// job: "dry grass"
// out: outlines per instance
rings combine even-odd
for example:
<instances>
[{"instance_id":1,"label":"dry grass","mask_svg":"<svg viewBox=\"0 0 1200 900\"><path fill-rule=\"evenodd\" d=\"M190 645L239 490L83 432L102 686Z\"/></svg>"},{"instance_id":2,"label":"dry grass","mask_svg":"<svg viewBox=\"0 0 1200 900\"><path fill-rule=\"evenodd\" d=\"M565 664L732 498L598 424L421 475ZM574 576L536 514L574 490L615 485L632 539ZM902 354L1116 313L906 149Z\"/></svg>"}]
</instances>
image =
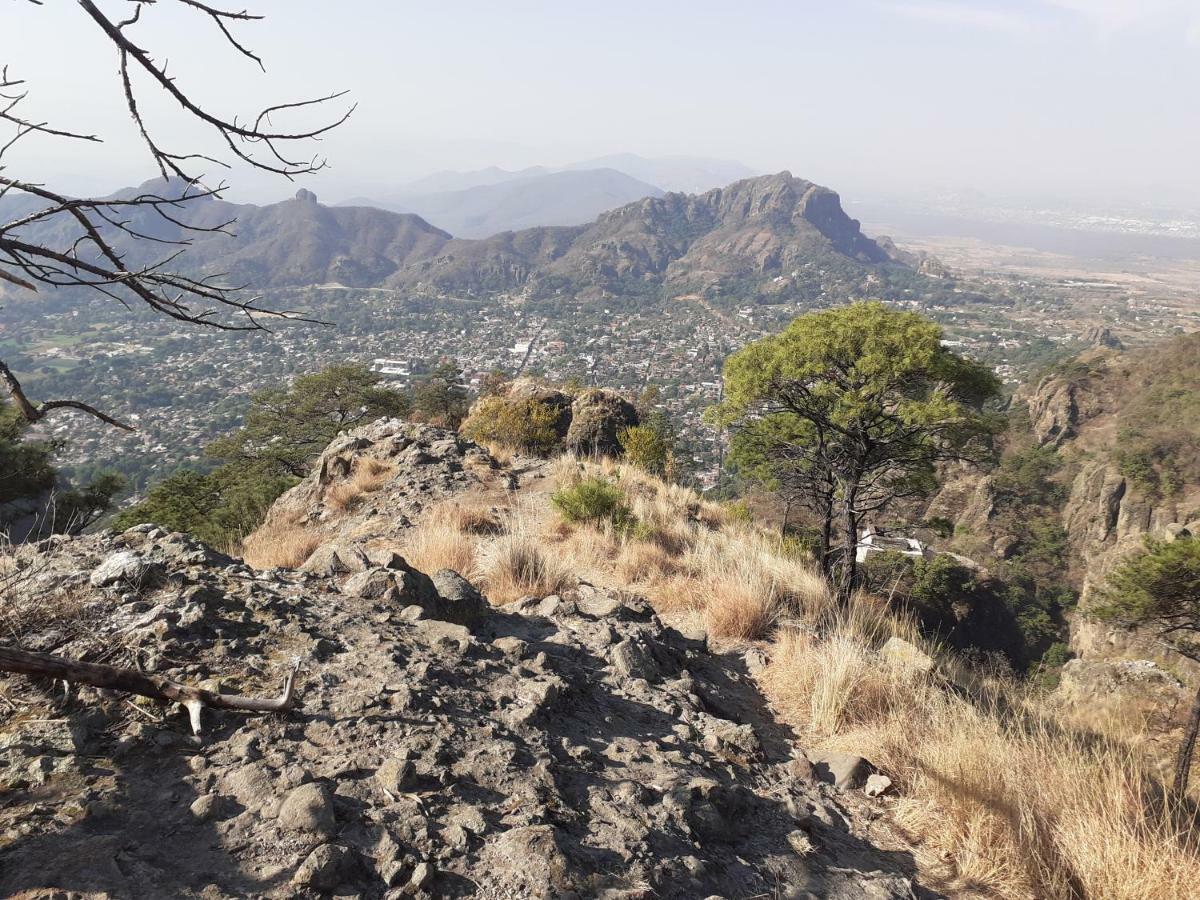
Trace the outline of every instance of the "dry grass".
<instances>
[{"instance_id":1,"label":"dry grass","mask_svg":"<svg viewBox=\"0 0 1200 900\"><path fill-rule=\"evenodd\" d=\"M778 711L807 734L807 740L864 754L896 780L901 792L892 817L919 846L919 861L927 877L940 877L940 887L951 893L972 891L1005 898L1070 897L1158 900L1188 896L1200 876L1200 857L1184 845L1161 800L1161 788L1143 761L1117 742L1071 730L1047 712L1039 698L1002 679L983 675L971 693L952 691L914 671L886 664L870 646L880 638L878 619L869 612L856 622L845 621L824 637L791 628L778 634L762 683ZM899 630L912 639L908 625L899 624Z\"/></svg>"},{"instance_id":2,"label":"dry grass","mask_svg":"<svg viewBox=\"0 0 1200 900\"><path fill-rule=\"evenodd\" d=\"M262 526L242 542L241 554L246 564L256 569L283 568L296 568L303 564L322 542L320 535L300 525L289 523L277 523Z\"/></svg>"},{"instance_id":3,"label":"dry grass","mask_svg":"<svg viewBox=\"0 0 1200 900\"><path fill-rule=\"evenodd\" d=\"M575 574L561 556L551 552L530 521L518 510L510 517L506 531L491 540L485 547L481 562L482 579L487 597L494 604L503 605L525 596L541 597L557 593L573 585L576 580Z\"/></svg>"},{"instance_id":4,"label":"dry grass","mask_svg":"<svg viewBox=\"0 0 1200 900\"><path fill-rule=\"evenodd\" d=\"M326 508L338 513L343 514L351 510L363 498L363 491L350 480L337 483L326 490L323 497L323 501Z\"/></svg>"},{"instance_id":5,"label":"dry grass","mask_svg":"<svg viewBox=\"0 0 1200 900\"><path fill-rule=\"evenodd\" d=\"M390 461L369 457L359 458L350 482L362 493L369 493L379 490L393 476L397 469L396 463Z\"/></svg>"},{"instance_id":6,"label":"dry grass","mask_svg":"<svg viewBox=\"0 0 1200 900\"><path fill-rule=\"evenodd\" d=\"M450 569L469 579L476 577L476 542L470 535L435 517L431 517L405 533L400 552L409 563L421 572L432 573L444 568Z\"/></svg>"}]
</instances>

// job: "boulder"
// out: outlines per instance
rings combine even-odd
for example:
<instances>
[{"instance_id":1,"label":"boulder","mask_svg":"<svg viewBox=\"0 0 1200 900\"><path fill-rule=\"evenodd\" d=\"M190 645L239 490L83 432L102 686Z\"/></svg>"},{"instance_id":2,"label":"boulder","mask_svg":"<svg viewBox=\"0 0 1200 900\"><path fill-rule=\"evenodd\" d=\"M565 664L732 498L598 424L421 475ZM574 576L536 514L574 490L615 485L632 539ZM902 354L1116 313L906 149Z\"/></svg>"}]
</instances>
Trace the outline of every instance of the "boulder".
<instances>
[{"instance_id":1,"label":"boulder","mask_svg":"<svg viewBox=\"0 0 1200 900\"><path fill-rule=\"evenodd\" d=\"M100 564L90 575L89 582L93 587L125 587L137 589L151 585L161 573L161 567L146 560L138 554L131 551L120 551L111 555Z\"/></svg>"},{"instance_id":2,"label":"boulder","mask_svg":"<svg viewBox=\"0 0 1200 900\"><path fill-rule=\"evenodd\" d=\"M570 425L564 440L565 450L581 455L604 456L619 456L622 451L618 437L619 432L626 427L637 425L639 421L637 411L633 405L615 392L593 388L580 393L572 403Z\"/></svg>"},{"instance_id":3,"label":"boulder","mask_svg":"<svg viewBox=\"0 0 1200 900\"><path fill-rule=\"evenodd\" d=\"M306 887L323 892L332 891L348 876L352 867L353 859L351 852L345 847L331 844L323 844L312 851L302 862L293 876L292 881L297 887Z\"/></svg>"},{"instance_id":4,"label":"boulder","mask_svg":"<svg viewBox=\"0 0 1200 900\"><path fill-rule=\"evenodd\" d=\"M831 784L841 789L854 789L864 785L873 767L866 759L855 754L835 751L806 754L813 765L813 771L818 780Z\"/></svg>"},{"instance_id":5,"label":"boulder","mask_svg":"<svg viewBox=\"0 0 1200 900\"><path fill-rule=\"evenodd\" d=\"M293 789L285 798L279 810L278 820L280 827L286 831L315 834L325 837L330 837L336 832L336 824L331 793L325 784L310 782Z\"/></svg>"},{"instance_id":6,"label":"boulder","mask_svg":"<svg viewBox=\"0 0 1200 900\"><path fill-rule=\"evenodd\" d=\"M480 592L468 581L456 572L449 569L441 569L432 576L432 582L438 598L434 609L426 610L431 617L470 627L483 620L487 615L490 607Z\"/></svg>"}]
</instances>

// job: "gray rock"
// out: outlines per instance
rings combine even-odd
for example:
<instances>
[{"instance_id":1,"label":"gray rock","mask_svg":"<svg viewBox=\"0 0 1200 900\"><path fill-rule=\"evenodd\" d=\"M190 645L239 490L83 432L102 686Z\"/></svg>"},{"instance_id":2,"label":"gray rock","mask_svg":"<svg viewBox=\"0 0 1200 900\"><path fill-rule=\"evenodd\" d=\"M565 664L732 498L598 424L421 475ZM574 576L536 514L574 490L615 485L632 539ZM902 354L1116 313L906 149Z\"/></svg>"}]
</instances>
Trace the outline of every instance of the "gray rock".
<instances>
[{"instance_id":1,"label":"gray rock","mask_svg":"<svg viewBox=\"0 0 1200 900\"><path fill-rule=\"evenodd\" d=\"M348 595L368 599L379 599L391 592L396 592L396 586L393 574L390 570L382 568L371 568L355 573L345 580L341 587L342 592Z\"/></svg>"},{"instance_id":2,"label":"gray rock","mask_svg":"<svg viewBox=\"0 0 1200 900\"><path fill-rule=\"evenodd\" d=\"M461 653L467 652L472 640L469 630L462 625L436 620L421 620L414 623L414 635L423 643L434 648L443 647L454 647Z\"/></svg>"},{"instance_id":3,"label":"gray rock","mask_svg":"<svg viewBox=\"0 0 1200 900\"><path fill-rule=\"evenodd\" d=\"M866 780L864 792L868 797L878 797L889 791L893 784L891 779L884 775L876 773L869 776Z\"/></svg>"},{"instance_id":4,"label":"gray rock","mask_svg":"<svg viewBox=\"0 0 1200 900\"><path fill-rule=\"evenodd\" d=\"M405 791L412 785L416 772L414 763L406 757L393 757L384 761L376 771L376 779L385 790L394 795Z\"/></svg>"},{"instance_id":5,"label":"gray rock","mask_svg":"<svg viewBox=\"0 0 1200 900\"><path fill-rule=\"evenodd\" d=\"M302 571L317 575L330 576L362 572L371 566L371 562L359 547L333 544L326 544L317 548L300 567Z\"/></svg>"},{"instance_id":6,"label":"gray rock","mask_svg":"<svg viewBox=\"0 0 1200 900\"><path fill-rule=\"evenodd\" d=\"M280 827L287 831L316 834L325 837L330 837L336 832L336 823L331 792L328 787L321 783L313 782L298 787L289 792L279 810L278 820Z\"/></svg>"},{"instance_id":7,"label":"gray rock","mask_svg":"<svg viewBox=\"0 0 1200 900\"><path fill-rule=\"evenodd\" d=\"M439 599L436 610L430 610L430 615L436 618L470 627L482 621L488 615L489 605L480 592L462 576L450 569L441 569L432 576L432 581Z\"/></svg>"},{"instance_id":8,"label":"gray rock","mask_svg":"<svg viewBox=\"0 0 1200 900\"><path fill-rule=\"evenodd\" d=\"M293 875L292 882L299 887L306 887L321 891L330 891L337 887L350 873L353 861L351 853L346 847L330 844L323 844L312 851L303 861Z\"/></svg>"},{"instance_id":9,"label":"gray rock","mask_svg":"<svg viewBox=\"0 0 1200 900\"><path fill-rule=\"evenodd\" d=\"M661 674L652 654L644 647L630 639L626 639L612 647L609 652L613 667L616 673L623 678L640 678L650 681L657 681Z\"/></svg>"},{"instance_id":10,"label":"gray rock","mask_svg":"<svg viewBox=\"0 0 1200 900\"><path fill-rule=\"evenodd\" d=\"M806 754L813 765L814 773L818 779L842 789L854 789L862 786L873 768L867 760L860 756L850 753L831 751Z\"/></svg>"},{"instance_id":11,"label":"gray rock","mask_svg":"<svg viewBox=\"0 0 1200 900\"><path fill-rule=\"evenodd\" d=\"M89 582L93 587L128 586L136 589L151 586L161 573L161 566L150 562L132 551L120 551L109 556L90 575Z\"/></svg>"}]
</instances>

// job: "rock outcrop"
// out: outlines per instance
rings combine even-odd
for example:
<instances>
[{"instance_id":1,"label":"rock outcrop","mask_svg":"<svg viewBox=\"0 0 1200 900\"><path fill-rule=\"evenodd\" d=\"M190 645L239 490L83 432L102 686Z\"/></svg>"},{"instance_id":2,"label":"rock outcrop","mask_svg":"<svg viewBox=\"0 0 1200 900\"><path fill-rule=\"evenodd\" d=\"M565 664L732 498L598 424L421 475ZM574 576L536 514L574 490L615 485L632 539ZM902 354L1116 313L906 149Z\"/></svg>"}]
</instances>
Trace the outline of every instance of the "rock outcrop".
<instances>
[{"instance_id":1,"label":"rock outcrop","mask_svg":"<svg viewBox=\"0 0 1200 900\"><path fill-rule=\"evenodd\" d=\"M619 440L621 429L639 424L639 417L635 406L615 391L601 388L584 389L573 397L564 391L531 378L518 378L510 384L502 395L482 398L473 405L463 425L464 432L471 433L481 417L495 415L494 403L500 402L514 407L514 416L521 416L532 401L552 411L557 442L544 450L549 453L571 452L583 456L618 456L623 452Z\"/></svg>"},{"instance_id":2,"label":"rock outcrop","mask_svg":"<svg viewBox=\"0 0 1200 900\"><path fill-rule=\"evenodd\" d=\"M114 897L315 896L535 898L749 897L896 898L914 896L912 856L873 848L854 805L874 802L807 777L813 767L766 705L739 657L720 656L663 624L643 601L586 585L494 608L454 571L423 573L359 536L402 524L419 506L469 484L468 468L493 464L483 451L444 432L384 422L339 438L272 515L321 528L335 552L316 551L303 569L254 570L185 536L149 526L15 547L4 561L6 624L27 648L131 667L223 691L273 694L292 658L300 658L296 709L274 716L205 710L206 734L194 738L180 710L83 687L70 692L16 677L2 678L6 709L0 722L0 895ZM329 517L329 491L368 458L393 465L372 496L375 512Z\"/></svg>"}]
</instances>

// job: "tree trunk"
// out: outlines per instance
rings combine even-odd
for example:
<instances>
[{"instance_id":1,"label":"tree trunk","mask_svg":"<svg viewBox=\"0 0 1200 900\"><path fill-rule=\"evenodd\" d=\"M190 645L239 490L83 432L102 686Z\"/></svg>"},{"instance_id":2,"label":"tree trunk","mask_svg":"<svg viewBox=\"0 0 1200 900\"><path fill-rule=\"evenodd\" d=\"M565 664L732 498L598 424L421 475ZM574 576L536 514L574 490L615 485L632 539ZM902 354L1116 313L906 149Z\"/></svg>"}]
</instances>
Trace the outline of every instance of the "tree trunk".
<instances>
[{"instance_id":1,"label":"tree trunk","mask_svg":"<svg viewBox=\"0 0 1200 900\"><path fill-rule=\"evenodd\" d=\"M1174 791L1176 797L1181 799L1186 795L1189 779L1191 763L1200 728L1200 687L1198 687L1193 703L1187 727L1178 752L1175 772Z\"/></svg>"},{"instance_id":2,"label":"tree trunk","mask_svg":"<svg viewBox=\"0 0 1200 900\"><path fill-rule=\"evenodd\" d=\"M821 574L828 580L831 574L831 548L833 525L833 501L831 495L825 499L822 517L823 519L819 555L819 562Z\"/></svg>"},{"instance_id":3,"label":"tree trunk","mask_svg":"<svg viewBox=\"0 0 1200 900\"><path fill-rule=\"evenodd\" d=\"M854 498L850 497L843 500L842 505L843 545L841 553L841 562L837 587L837 598L843 606L848 605L850 599L858 585L857 549L859 539L858 532L858 516L854 509Z\"/></svg>"}]
</instances>

